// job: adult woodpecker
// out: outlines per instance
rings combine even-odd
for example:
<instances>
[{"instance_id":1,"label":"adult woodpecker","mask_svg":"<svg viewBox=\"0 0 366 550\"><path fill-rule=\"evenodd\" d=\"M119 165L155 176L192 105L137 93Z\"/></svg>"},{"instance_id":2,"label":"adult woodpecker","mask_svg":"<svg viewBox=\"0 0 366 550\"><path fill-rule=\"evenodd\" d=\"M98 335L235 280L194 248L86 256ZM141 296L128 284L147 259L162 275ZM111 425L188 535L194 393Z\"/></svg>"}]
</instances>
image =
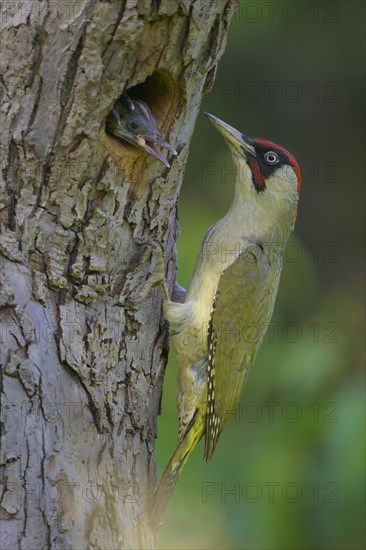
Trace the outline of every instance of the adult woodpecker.
<instances>
[{"instance_id":1,"label":"adult woodpecker","mask_svg":"<svg viewBox=\"0 0 366 550\"><path fill-rule=\"evenodd\" d=\"M126 92L125 92L115 105L113 109L106 119L106 132L113 137L127 141L138 148L148 153L163 163L166 167L170 167L169 163L162 153L160 148L164 148L174 155L177 155L175 149L166 141L162 137L157 127L156 121L146 103L140 100L132 100Z\"/></svg>"},{"instance_id":2,"label":"adult woodpecker","mask_svg":"<svg viewBox=\"0 0 366 550\"><path fill-rule=\"evenodd\" d=\"M191 282L182 304L170 301L163 272L163 255L157 250L157 272L152 278L152 284L161 284L164 292L164 310L172 331L172 341L178 359L180 392L178 398L179 420L179 436L178 444L154 492L152 507L152 521L159 522L171 492L186 461L201 438L205 436L204 459L209 462L226 422L236 407L246 378L258 351L271 318L279 282L285 245L295 222L301 182L300 168L294 157L282 147L263 139L251 139L211 114L205 114L222 135L232 154L237 173L234 199L227 214L207 231L201 246Z\"/></svg>"}]
</instances>

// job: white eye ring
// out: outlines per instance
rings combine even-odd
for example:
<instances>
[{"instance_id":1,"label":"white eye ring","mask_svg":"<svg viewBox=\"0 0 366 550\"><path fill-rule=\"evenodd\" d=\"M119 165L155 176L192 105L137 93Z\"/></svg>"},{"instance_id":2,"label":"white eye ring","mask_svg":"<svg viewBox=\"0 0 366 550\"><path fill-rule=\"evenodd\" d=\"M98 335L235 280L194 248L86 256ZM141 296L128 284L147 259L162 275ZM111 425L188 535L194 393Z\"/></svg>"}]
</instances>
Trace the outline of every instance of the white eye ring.
<instances>
[{"instance_id":1,"label":"white eye ring","mask_svg":"<svg viewBox=\"0 0 366 550\"><path fill-rule=\"evenodd\" d=\"M275 164L278 163L279 159L278 155L274 152L272 151L270 151L266 153L264 157L267 163L271 164Z\"/></svg>"}]
</instances>

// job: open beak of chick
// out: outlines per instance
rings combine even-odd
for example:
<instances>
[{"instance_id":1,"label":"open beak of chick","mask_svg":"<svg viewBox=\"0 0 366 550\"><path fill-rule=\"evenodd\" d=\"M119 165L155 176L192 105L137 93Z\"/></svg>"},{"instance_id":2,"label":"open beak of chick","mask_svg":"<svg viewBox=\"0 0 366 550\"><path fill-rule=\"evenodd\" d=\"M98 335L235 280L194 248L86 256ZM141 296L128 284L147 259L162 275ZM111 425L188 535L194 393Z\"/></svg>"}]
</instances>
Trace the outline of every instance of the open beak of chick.
<instances>
[{"instance_id":1,"label":"open beak of chick","mask_svg":"<svg viewBox=\"0 0 366 550\"><path fill-rule=\"evenodd\" d=\"M162 137L157 131L155 137L154 135L154 140L144 137L140 135L136 136L136 143L140 148L148 153L163 163L166 167L170 168L170 165L168 161L162 153L160 149L166 149L172 154L176 156L177 154L176 150L166 141Z\"/></svg>"}]
</instances>

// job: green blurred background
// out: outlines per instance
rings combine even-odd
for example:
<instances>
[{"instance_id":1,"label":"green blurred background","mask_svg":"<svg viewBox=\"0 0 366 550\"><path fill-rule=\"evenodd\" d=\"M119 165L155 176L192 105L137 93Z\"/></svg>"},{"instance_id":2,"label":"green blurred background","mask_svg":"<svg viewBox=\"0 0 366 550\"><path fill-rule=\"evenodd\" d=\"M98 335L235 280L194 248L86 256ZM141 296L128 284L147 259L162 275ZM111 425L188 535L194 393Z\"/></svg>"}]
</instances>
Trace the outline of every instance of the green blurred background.
<instances>
[{"instance_id":1,"label":"green blurred background","mask_svg":"<svg viewBox=\"0 0 366 550\"><path fill-rule=\"evenodd\" d=\"M202 115L206 109L251 136L268 138L292 151L302 167L303 183L298 220L284 266L271 332L267 334L238 409L222 435L211 463L204 464L202 442L185 468L172 497L160 535L159 549L355 549L364 548L364 462L365 456L363 350L364 265L363 261L364 153L364 2L241 2L230 27L227 48L220 62L214 90L204 99L190 148L190 154L179 205L181 235L178 241L178 281L187 288L202 237L210 225L224 215L232 199L234 179L230 155L218 133ZM171 352L166 374L157 445L157 460L160 474L177 440L177 365Z\"/></svg>"}]
</instances>

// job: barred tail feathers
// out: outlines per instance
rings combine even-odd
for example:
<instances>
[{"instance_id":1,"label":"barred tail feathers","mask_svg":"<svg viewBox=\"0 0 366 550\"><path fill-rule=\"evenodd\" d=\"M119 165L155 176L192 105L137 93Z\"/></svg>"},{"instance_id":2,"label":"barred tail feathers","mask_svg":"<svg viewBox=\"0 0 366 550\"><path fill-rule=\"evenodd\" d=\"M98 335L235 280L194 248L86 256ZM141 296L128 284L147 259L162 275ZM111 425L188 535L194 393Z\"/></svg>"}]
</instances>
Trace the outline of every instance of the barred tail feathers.
<instances>
[{"instance_id":1,"label":"barred tail feathers","mask_svg":"<svg viewBox=\"0 0 366 550\"><path fill-rule=\"evenodd\" d=\"M204 429L205 425L201 414L195 414L182 439L178 444L163 473L154 492L152 500L151 520L157 528L161 522L164 512L179 476L183 468L189 457L204 434Z\"/></svg>"}]
</instances>

